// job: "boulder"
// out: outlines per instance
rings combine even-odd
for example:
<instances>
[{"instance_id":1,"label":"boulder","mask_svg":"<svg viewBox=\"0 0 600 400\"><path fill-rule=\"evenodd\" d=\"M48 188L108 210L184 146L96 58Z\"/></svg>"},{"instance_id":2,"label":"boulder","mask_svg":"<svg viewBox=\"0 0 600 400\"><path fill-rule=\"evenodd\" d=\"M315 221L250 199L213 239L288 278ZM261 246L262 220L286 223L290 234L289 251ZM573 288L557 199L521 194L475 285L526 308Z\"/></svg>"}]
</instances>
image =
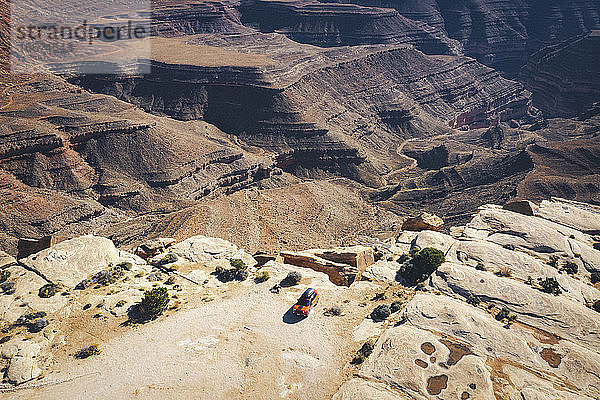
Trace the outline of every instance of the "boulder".
<instances>
[{"instance_id":1,"label":"boulder","mask_svg":"<svg viewBox=\"0 0 600 400\"><path fill-rule=\"evenodd\" d=\"M530 216L534 216L538 207L533 203L527 200L521 200L519 201L513 201L506 203L503 207L503 209L525 215Z\"/></svg>"},{"instance_id":2,"label":"boulder","mask_svg":"<svg viewBox=\"0 0 600 400\"><path fill-rule=\"evenodd\" d=\"M374 264L374 253L371 247L356 245L358 246L346 247L341 247L327 250L317 249L307 250L306 252L311 253L321 258L338 263L346 264L359 269L359 271L364 271L367 266Z\"/></svg>"},{"instance_id":3,"label":"boulder","mask_svg":"<svg viewBox=\"0 0 600 400\"><path fill-rule=\"evenodd\" d=\"M17 264L17 263L16 259L3 251L0 250L0 269L3 269Z\"/></svg>"},{"instance_id":4,"label":"boulder","mask_svg":"<svg viewBox=\"0 0 600 400\"><path fill-rule=\"evenodd\" d=\"M176 243L176 239L172 238L156 238L148 241L140 245L136 248L134 252L136 255L145 259L153 257L161 253L163 253L171 246Z\"/></svg>"},{"instance_id":5,"label":"boulder","mask_svg":"<svg viewBox=\"0 0 600 400\"><path fill-rule=\"evenodd\" d=\"M443 219L435 215L423 212L419 216L415 217L408 218L404 221L401 229L411 231L420 231L427 230L438 231L442 227L444 223Z\"/></svg>"},{"instance_id":6,"label":"boulder","mask_svg":"<svg viewBox=\"0 0 600 400\"><path fill-rule=\"evenodd\" d=\"M218 238L211 238L203 236L193 236L169 248L169 252L183 258L188 262L205 264L206 265L212 265L221 261L226 261L232 259L241 259L245 262L247 266L252 267L257 264L256 260L235 245L225 240Z\"/></svg>"},{"instance_id":7,"label":"boulder","mask_svg":"<svg viewBox=\"0 0 600 400\"><path fill-rule=\"evenodd\" d=\"M281 263L283 262L283 258L278 254L271 254L263 252L258 252L253 255L253 257L257 262L259 267L264 265L270 261Z\"/></svg>"},{"instance_id":8,"label":"boulder","mask_svg":"<svg viewBox=\"0 0 600 400\"><path fill-rule=\"evenodd\" d=\"M411 244L411 249L416 249L414 248L423 249L429 247L435 248L445 253L445 254L449 252L450 248L455 244L456 240L452 237L448 235L439 232L431 231L424 231L418 233L413 240Z\"/></svg>"},{"instance_id":9,"label":"boulder","mask_svg":"<svg viewBox=\"0 0 600 400\"><path fill-rule=\"evenodd\" d=\"M309 251L301 252L287 252L280 252L285 264L287 264L310 269L327 274L331 282L337 285L344 286L349 286L356 278L359 273L358 268L351 266L347 264L339 263L322 258Z\"/></svg>"},{"instance_id":10,"label":"boulder","mask_svg":"<svg viewBox=\"0 0 600 400\"><path fill-rule=\"evenodd\" d=\"M15 344L14 353L11 358L9 366L6 375L10 383L19 384L36 378L42 373L41 369L37 366L37 362L36 358L41 349L39 344L28 341L23 341ZM3 348L3 350L3 356L5 353Z\"/></svg>"},{"instance_id":11,"label":"boulder","mask_svg":"<svg viewBox=\"0 0 600 400\"><path fill-rule=\"evenodd\" d=\"M115 264L120 261L119 252L110 239L88 235L64 241L30 256L23 260L24 264L36 271L50 282L62 284L70 288L74 287L84 279L106 268L110 263Z\"/></svg>"},{"instance_id":12,"label":"boulder","mask_svg":"<svg viewBox=\"0 0 600 400\"><path fill-rule=\"evenodd\" d=\"M394 283L396 279L396 273L400 266L396 261L390 261L380 260L366 268L366 269L362 274L362 279L372 281L390 283Z\"/></svg>"}]
</instances>

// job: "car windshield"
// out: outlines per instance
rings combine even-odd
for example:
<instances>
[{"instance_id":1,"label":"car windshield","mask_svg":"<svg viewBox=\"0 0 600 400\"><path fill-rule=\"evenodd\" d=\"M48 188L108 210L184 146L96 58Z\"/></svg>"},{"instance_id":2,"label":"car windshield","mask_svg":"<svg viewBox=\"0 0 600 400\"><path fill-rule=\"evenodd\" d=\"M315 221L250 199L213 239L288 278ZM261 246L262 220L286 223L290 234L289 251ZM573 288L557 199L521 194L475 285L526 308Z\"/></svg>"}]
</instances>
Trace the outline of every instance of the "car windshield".
<instances>
[{"instance_id":1,"label":"car windshield","mask_svg":"<svg viewBox=\"0 0 600 400\"><path fill-rule=\"evenodd\" d=\"M310 302L308 298L302 297L304 298L300 298L298 302L301 305L309 305Z\"/></svg>"}]
</instances>

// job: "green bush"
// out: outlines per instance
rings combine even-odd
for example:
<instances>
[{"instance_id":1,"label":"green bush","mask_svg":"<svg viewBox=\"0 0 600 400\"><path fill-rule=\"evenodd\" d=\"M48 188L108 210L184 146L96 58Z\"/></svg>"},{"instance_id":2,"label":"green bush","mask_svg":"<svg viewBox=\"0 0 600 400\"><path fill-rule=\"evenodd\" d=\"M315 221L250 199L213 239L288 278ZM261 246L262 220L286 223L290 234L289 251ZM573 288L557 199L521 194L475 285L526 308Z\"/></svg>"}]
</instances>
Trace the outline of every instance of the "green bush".
<instances>
[{"instance_id":1,"label":"green bush","mask_svg":"<svg viewBox=\"0 0 600 400\"><path fill-rule=\"evenodd\" d=\"M538 278L538 282L541 287L541 289L543 292L555 295L559 295L563 292L560 288L560 286L555 278L549 277L551 278L544 278L546 279Z\"/></svg>"},{"instance_id":2,"label":"green bush","mask_svg":"<svg viewBox=\"0 0 600 400\"><path fill-rule=\"evenodd\" d=\"M357 365L363 363L370 354L371 354L375 347L373 342L369 341L366 341L357 352L352 361L352 365L353 364Z\"/></svg>"},{"instance_id":3,"label":"green bush","mask_svg":"<svg viewBox=\"0 0 600 400\"><path fill-rule=\"evenodd\" d=\"M95 343L94 343L89 346L80 350L75 356L77 358L84 359L94 355L100 354L101 350L99 344Z\"/></svg>"},{"instance_id":4,"label":"green bush","mask_svg":"<svg viewBox=\"0 0 600 400\"><path fill-rule=\"evenodd\" d=\"M600 282L600 272L593 272L591 275L591 282L592 284L596 284L596 283Z\"/></svg>"},{"instance_id":5,"label":"green bush","mask_svg":"<svg viewBox=\"0 0 600 400\"><path fill-rule=\"evenodd\" d=\"M381 304L374 309L370 315L373 321L378 322L383 321L390 317L392 312L390 308L387 304Z\"/></svg>"},{"instance_id":6,"label":"green bush","mask_svg":"<svg viewBox=\"0 0 600 400\"><path fill-rule=\"evenodd\" d=\"M595 250L599 250L600 252L600 242L595 242L594 244L593 242L593 247Z\"/></svg>"},{"instance_id":7,"label":"green bush","mask_svg":"<svg viewBox=\"0 0 600 400\"><path fill-rule=\"evenodd\" d=\"M402 265L396 276L398 280L403 278L408 285L415 285L426 280L441 264L445 262L445 257L443 252L434 248L429 247L421 250L417 253L414 254L410 262Z\"/></svg>"},{"instance_id":8,"label":"green bush","mask_svg":"<svg viewBox=\"0 0 600 400\"><path fill-rule=\"evenodd\" d=\"M402 264L410 259L410 258L409 254L405 254L407 253L403 254L397 259L397 262L400 264Z\"/></svg>"},{"instance_id":9,"label":"green bush","mask_svg":"<svg viewBox=\"0 0 600 400\"><path fill-rule=\"evenodd\" d=\"M391 313L394 313L402 309L404 302L400 300L397 300L392 303L389 308L390 308Z\"/></svg>"},{"instance_id":10,"label":"green bush","mask_svg":"<svg viewBox=\"0 0 600 400\"><path fill-rule=\"evenodd\" d=\"M266 271L260 271L255 278L255 282L257 283L261 283L266 281L271 278L270 277L269 273Z\"/></svg>"},{"instance_id":11,"label":"green bush","mask_svg":"<svg viewBox=\"0 0 600 400\"><path fill-rule=\"evenodd\" d=\"M283 279L280 285L285 287L294 286L299 284L302 278L302 277L301 273L296 271L292 271Z\"/></svg>"},{"instance_id":12,"label":"green bush","mask_svg":"<svg viewBox=\"0 0 600 400\"><path fill-rule=\"evenodd\" d=\"M114 283L118 281L124 277L126 269L126 264L124 267L122 263L115 266L109 263L108 269L100 271L94 275L91 279L92 282L101 285L106 286Z\"/></svg>"},{"instance_id":13,"label":"green bush","mask_svg":"<svg viewBox=\"0 0 600 400\"><path fill-rule=\"evenodd\" d=\"M2 283L6 281L10 278L11 274L11 272L7 270L1 270L0 273L0 283Z\"/></svg>"},{"instance_id":14,"label":"green bush","mask_svg":"<svg viewBox=\"0 0 600 400\"><path fill-rule=\"evenodd\" d=\"M235 280L241 281L246 280L248 276L247 265L240 259L232 259L229 264L233 267L229 269L219 266L215 269L215 273L220 281L225 282L229 282Z\"/></svg>"},{"instance_id":15,"label":"green bush","mask_svg":"<svg viewBox=\"0 0 600 400\"><path fill-rule=\"evenodd\" d=\"M138 303L137 303L135 308L138 319L143 320L151 320L156 318L162 314L167 308L169 301L169 295L167 289L163 287L157 287L150 290L145 290L143 299Z\"/></svg>"},{"instance_id":16,"label":"green bush","mask_svg":"<svg viewBox=\"0 0 600 400\"><path fill-rule=\"evenodd\" d=\"M340 306L335 305L325 310L324 315L329 316L339 316L342 314L342 310Z\"/></svg>"},{"instance_id":17,"label":"green bush","mask_svg":"<svg viewBox=\"0 0 600 400\"><path fill-rule=\"evenodd\" d=\"M550 256L550 260L547 261L546 264L551 266L555 268L559 267L558 266L558 256Z\"/></svg>"},{"instance_id":18,"label":"green bush","mask_svg":"<svg viewBox=\"0 0 600 400\"><path fill-rule=\"evenodd\" d=\"M40 288L38 293L39 297L45 298L49 298L53 296L58 293L60 289L59 285L52 283L50 283L45 285Z\"/></svg>"},{"instance_id":19,"label":"green bush","mask_svg":"<svg viewBox=\"0 0 600 400\"><path fill-rule=\"evenodd\" d=\"M481 271L485 271L487 270L484 264L480 262L478 262L475 268L477 270Z\"/></svg>"},{"instance_id":20,"label":"green bush","mask_svg":"<svg viewBox=\"0 0 600 400\"><path fill-rule=\"evenodd\" d=\"M578 270L578 266L576 263L572 262L567 262L561 269L561 271L563 271L570 275L572 275L577 274Z\"/></svg>"},{"instance_id":21,"label":"green bush","mask_svg":"<svg viewBox=\"0 0 600 400\"><path fill-rule=\"evenodd\" d=\"M495 319L499 321L507 320L508 323L513 322L517 319L516 315L512 314L511 314L509 309L505 307L504 307L496 314Z\"/></svg>"}]
</instances>

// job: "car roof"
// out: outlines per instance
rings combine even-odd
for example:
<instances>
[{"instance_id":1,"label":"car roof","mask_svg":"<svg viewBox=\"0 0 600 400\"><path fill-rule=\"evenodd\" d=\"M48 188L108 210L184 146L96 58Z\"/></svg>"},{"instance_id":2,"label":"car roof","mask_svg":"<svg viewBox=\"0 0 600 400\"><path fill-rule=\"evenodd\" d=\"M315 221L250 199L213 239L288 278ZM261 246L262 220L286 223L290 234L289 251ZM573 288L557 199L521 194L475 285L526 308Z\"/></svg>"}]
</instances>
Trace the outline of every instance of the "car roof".
<instances>
[{"instance_id":1,"label":"car roof","mask_svg":"<svg viewBox=\"0 0 600 400\"><path fill-rule=\"evenodd\" d=\"M309 288L305 290L301 297L309 297L307 298L313 297L316 293L315 289L311 288Z\"/></svg>"}]
</instances>

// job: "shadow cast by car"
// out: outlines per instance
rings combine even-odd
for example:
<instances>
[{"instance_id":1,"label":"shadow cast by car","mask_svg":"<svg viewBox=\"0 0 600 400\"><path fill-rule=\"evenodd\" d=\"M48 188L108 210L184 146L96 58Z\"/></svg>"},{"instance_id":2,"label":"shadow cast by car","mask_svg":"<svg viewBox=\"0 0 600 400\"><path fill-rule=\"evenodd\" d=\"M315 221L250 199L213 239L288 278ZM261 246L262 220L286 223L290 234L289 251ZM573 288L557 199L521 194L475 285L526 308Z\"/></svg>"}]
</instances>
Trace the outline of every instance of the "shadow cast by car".
<instances>
[{"instance_id":1,"label":"shadow cast by car","mask_svg":"<svg viewBox=\"0 0 600 400\"><path fill-rule=\"evenodd\" d=\"M293 307L292 305L283 316L283 322L287 324L295 324L307 318L306 316L301 316L293 313Z\"/></svg>"}]
</instances>

